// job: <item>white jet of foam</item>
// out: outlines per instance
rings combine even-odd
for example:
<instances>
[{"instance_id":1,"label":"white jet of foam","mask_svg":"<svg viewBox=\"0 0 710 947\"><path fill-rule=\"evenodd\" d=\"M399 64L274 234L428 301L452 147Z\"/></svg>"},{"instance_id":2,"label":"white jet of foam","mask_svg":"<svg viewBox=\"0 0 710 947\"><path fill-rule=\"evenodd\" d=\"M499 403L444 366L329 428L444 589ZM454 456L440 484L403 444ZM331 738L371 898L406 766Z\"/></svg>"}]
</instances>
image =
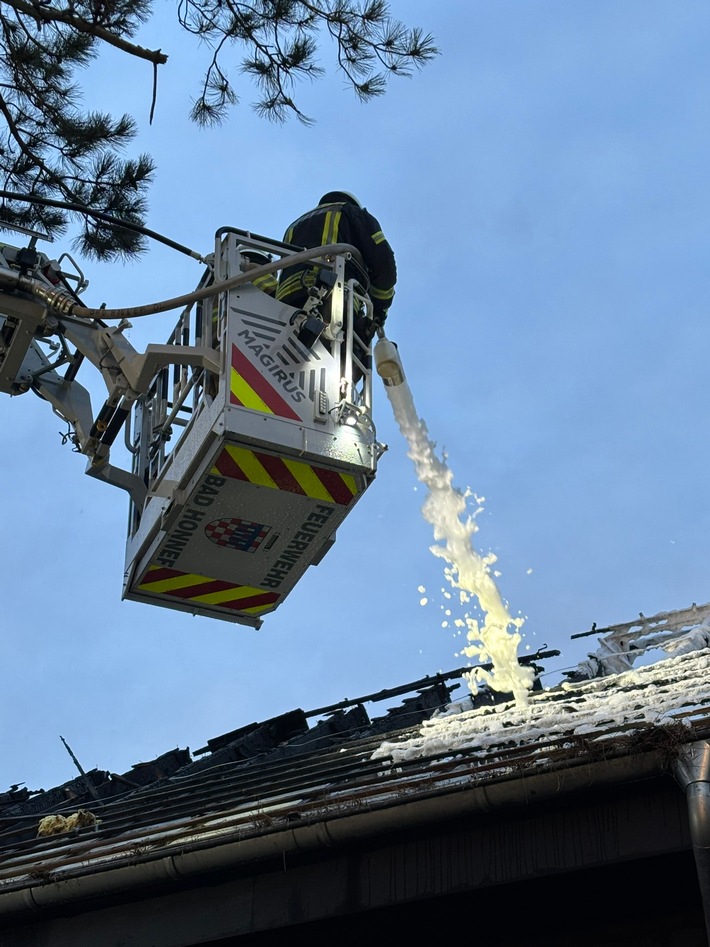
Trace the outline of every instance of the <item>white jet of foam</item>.
<instances>
[{"instance_id":1,"label":"white jet of foam","mask_svg":"<svg viewBox=\"0 0 710 947\"><path fill-rule=\"evenodd\" d=\"M463 493L452 485L453 475L445 462L436 456L434 444L429 440L426 424L418 417L410 388L405 379L400 385L385 386L399 428L409 445L408 455L414 463L418 480L429 490L422 508L422 515L433 527L435 539L443 544L430 546L431 552L448 563L444 570L447 580L459 593L461 604L469 603L472 597L476 599L484 616L483 624L466 615L468 645L462 649L466 656L492 665L492 671L476 668L466 677L471 693L477 693L479 681L499 692L513 694L516 705L523 707L528 705L528 694L534 679L533 669L519 665L517 654L521 639L519 630L523 623L523 618L512 618L500 594L489 568L495 560L493 553L483 558L473 548L472 537L478 528L472 515L466 515L467 500L471 492Z\"/></svg>"}]
</instances>

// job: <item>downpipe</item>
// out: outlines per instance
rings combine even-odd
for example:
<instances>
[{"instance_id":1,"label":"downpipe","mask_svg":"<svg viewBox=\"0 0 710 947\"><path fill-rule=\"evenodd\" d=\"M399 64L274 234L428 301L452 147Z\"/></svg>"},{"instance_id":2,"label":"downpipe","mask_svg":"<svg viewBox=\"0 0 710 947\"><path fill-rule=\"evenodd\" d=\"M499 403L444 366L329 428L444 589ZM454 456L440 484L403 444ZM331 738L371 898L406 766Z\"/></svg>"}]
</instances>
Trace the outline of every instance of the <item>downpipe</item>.
<instances>
[{"instance_id":1,"label":"downpipe","mask_svg":"<svg viewBox=\"0 0 710 947\"><path fill-rule=\"evenodd\" d=\"M686 794L688 808L690 829L705 919L706 930L710 944L710 741L704 740L681 747L677 758L673 765L674 775Z\"/></svg>"}]
</instances>

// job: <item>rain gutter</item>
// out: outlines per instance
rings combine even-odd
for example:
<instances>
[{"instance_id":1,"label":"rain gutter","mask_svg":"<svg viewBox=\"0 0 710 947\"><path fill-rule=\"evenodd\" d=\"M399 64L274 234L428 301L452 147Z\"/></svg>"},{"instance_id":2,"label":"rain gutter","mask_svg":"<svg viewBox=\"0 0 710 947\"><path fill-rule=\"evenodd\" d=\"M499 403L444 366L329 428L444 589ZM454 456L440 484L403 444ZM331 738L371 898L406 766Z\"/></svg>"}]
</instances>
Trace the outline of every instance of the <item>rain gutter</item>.
<instances>
[{"instance_id":1,"label":"rain gutter","mask_svg":"<svg viewBox=\"0 0 710 947\"><path fill-rule=\"evenodd\" d=\"M266 829L261 824L251 837L244 837L248 827L242 826L214 837L215 821L209 836L202 838L188 825L182 837L152 853L121 852L113 855L85 852L81 864L62 871L59 854L46 857L47 870L43 878L30 878L27 874L5 883L5 891L0 890L0 915L31 913L53 907L135 890L144 897L149 886L188 879L207 873L238 868L293 853L333 848L364 838L452 820L462 816L524 806L559 797L572 791L621 784L667 773L667 757L659 751L651 751L638 756L625 756L591 763L587 760L530 775L510 776L482 785L479 777L467 775L465 783L458 778L453 786L450 774L444 787L432 772L433 789L407 795L407 780L398 780L359 805L346 808L334 798L316 813L306 813L300 822L293 822L294 810L280 818L272 814L274 824Z\"/></svg>"}]
</instances>

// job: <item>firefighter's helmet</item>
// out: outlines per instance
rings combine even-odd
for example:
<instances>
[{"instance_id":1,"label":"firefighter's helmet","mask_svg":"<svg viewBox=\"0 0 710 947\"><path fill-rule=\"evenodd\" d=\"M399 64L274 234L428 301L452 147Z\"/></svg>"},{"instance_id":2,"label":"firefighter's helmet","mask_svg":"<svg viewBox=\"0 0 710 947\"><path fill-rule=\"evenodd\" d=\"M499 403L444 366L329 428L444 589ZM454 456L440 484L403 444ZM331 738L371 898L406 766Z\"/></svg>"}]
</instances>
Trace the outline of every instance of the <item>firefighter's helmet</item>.
<instances>
[{"instance_id":1,"label":"firefighter's helmet","mask_svg":"<svg viewBox=\"0 0 710 947\"><path fill-rule=\"evenodd\" d=\"M355 204L358 208L362 209L362 205L358 199L352 193L340 190L328 192L319 200L319 205L331 203L337 203L342 202Z\"/></svg>"}]
</instances>

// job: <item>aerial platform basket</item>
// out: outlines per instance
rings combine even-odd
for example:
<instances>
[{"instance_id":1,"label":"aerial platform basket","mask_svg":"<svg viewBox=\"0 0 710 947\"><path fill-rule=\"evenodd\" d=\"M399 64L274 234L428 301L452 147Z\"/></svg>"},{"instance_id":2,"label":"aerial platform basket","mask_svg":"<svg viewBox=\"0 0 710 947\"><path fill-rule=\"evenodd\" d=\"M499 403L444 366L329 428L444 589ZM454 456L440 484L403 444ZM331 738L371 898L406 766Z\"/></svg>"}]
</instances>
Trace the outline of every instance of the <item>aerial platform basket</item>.
<instances>
[{"instance_id":1,"label":"aerial platform basket","mask_svg":"<svg viewBox=\"0 0 710 947\"><path fill-rule=\"evenodd\" d=\"M367 313L371 304L362 286L345 271L352 254L346 251L317 261L328 289L308 315L274 299L259 278L200 300L183 312L169 343L212 347L220 353L223 368L220 375L184 365L169 365L158 371L148 393L136 405L126 440L133 455L133 470L147 486L148 497L141 509L132 504L127 545L124 598L259 627L264 616L278 607L310 566L318 563L334 542L337 529L372 482L383 446L377 442L372 417L371 349L353 334L354 312ZM251 271L256 250L285 266L294 249L226 227L217 232L214 265L202 278L205 288ZM306 317L322 318L326 328L318 336L302 331Z\"/></svg>"}]
</instances>

